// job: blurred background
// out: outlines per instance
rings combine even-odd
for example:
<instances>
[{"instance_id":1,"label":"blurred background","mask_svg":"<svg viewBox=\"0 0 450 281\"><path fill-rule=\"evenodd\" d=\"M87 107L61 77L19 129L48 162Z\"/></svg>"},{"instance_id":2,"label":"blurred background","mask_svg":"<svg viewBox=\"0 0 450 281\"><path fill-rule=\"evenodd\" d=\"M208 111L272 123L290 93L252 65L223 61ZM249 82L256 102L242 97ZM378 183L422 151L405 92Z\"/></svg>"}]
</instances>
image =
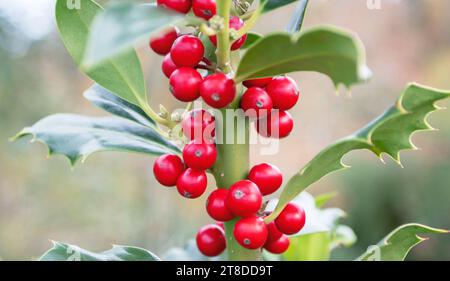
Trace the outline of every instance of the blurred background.
<instances>
[{"instance_id":1,"label":"blurred background","mask_svg":"<svg viewBox=\"0 0 450 281\"><path fill-rule=\"evenodd\" d=\"M37 258L51 246L49 239L67 242L95 251L107 250L113 243L145 247L160 255L173 246L180 246L193 237L200 226L211 221L204 210L205 196L189 202L181 198L175 190L158 186L150 170L154 159L141 155L100 152L72 169L67 160L60 156L46 160L47 150L42 144L29 145L26 140L11 144L7 139L44 116L59 112L69 112L93 115L105 114L86 102L81 93L93 83L78 71L59 39L53 18L54 0L0 0L0 258L6 260L28 260ZM352 88L351 97L344 93L338 95L327 77L314 73L292 74L300 85L302 98L299 106L292 112L296 120L295 131L291 137L282 141L280 152L277 156L258 156L258 147L252 148L252 164L268 161L280 167L287 179L328 144L355 131L391 105L410 80L439 88L450 89L450 1L444 0L381 0L381 9L369 9L364 0L317 0L311 1L305 21L305 28L321 24L331 24L353 30L365 43L368 63L375 75L370 83ZM339 249L333 253L333 259L353 259L400 224L417 222L450 230L450 111L440 111L431 116L430 123L440 131L416 134L413 141L422 150L403 153L403 169L388 159L384 165L368 152L352 152L344 161L353 168L329 176L308 190L314 195L336 190L339 195L326 205L343 208L348 215L344 222L353 228L359 239L352 249ZM151 105L163 103L170 109L179 106L169 94L167 82L160 70L161 58L154 55L145 47L140 52L148 80ZM412 251L409 260L450 260L450 236L437 235ZM258 32L267 33L284 28L295 6L291 5L264 16L256 28Z\"/></svg>"}]
</instances>

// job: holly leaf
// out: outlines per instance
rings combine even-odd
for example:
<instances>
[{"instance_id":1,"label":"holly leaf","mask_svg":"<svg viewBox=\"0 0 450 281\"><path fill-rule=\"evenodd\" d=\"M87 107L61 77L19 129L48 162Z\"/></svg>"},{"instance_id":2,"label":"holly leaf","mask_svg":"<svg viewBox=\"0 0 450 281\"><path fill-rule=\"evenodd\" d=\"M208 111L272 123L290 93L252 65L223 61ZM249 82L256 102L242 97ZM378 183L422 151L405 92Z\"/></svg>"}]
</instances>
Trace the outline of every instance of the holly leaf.
<instances>
[{"instance_id":1,"label":"holly leaf","mask_svg":"<svg viewBox=\"0 0 450 281\"><path fill-rule=\"evenodd\" d=\"M291 18L287 27L287 31L291 33L295 33L301 30L301 28L303 24L304 17L306 13L307 7L309 1L307 0L300 0Z\"/></svg>"},{"instance_id":2,"label":"holly leaf","mask_svg":"<svg viewBox=\"0 0 450 281\"><path fill-rule=\"evenodd\" d=\"M363 45L357 37L347 31L333 27L318 27L298 34L292 34L284 32L267 35L260 39L247 50L242 59L238 67L235 80L239 82L250 79L280 75L292 72L301 71L315 71L326 75L330 77L337 87L341 83L348 87L352 85L370 79L371 73L365 63L365 53Z\"/></svg>"},{"instance_id":3,"label":"holly leaf","mask_svg":"<svg viewBox=\"0 0 450 281\"><path fill-rule=\"evenodd\" d=\"M417 224L407 224L397 228L388 235L376 245L370 246L366 252L357 259L357 261L403 261L411 249L415 246L429 239L421 237L422 234L449 234L450 231L441 229L433 228L425 225Z\"/></svg>"},{"instance_id":4,"label":"holly leaf","mask_svg":"<svg viewBox=\"0 0 450 281\"><path fill-rule=\"evenodd\" d=\"M82 60L84 56L88 39L92 23L97 14L104 10L95 1L89 0L83 0L80 9L75 9L67 5L67 0L57 0L56 5L56 20L60 35L68 51L76 63L87 76L116 95L127 101L143 108L147 106L147 91L143 73L140 62L136 53L134 50L130 50L120 55L105 61L89 69L81 67ZM110 30L101 36L107 36Z\"/></svg>"},{"instance_id":5,"label":"holly leaf","mask_svg":"<svg viewBox=\"0 0 450 281\"><path fill-rule=\"evenodd\" d=\"M114 245L112 249L100 253L96 253L80 248L80 247L60 242L52 241L53 247L45 253L39 258L39 261L160 261L160 259L154 254L147 250L141 248L128 246Z\"/></svg>"},{"instance_id":6,"label":"holly leaf","mask_svg":"<svg viewBox=\"0 0 450 281\"><path fill-rule=\"evenodd\" d=\"M89 36L88 43L83 61L83 65L90 66L98 64L105 60L130 49L139 43L148 43L151 36L160 32L172 26L178 26L184 24L186 20L185 15L168 9L159 7L153 4L149 4L145 5L127 2L122 3L117 3L109 6L95 18ZM198 18L197 21L202 21Z\"/></svg>"},{"instance_id":7,"label":"holly leaf","mask_svg":"<svg viewBox=\"0 0 450 281\"><path fill-rule=\"evenodd\" d=\"M156 125L155 121L148 116L142 109L135 105L126 101L115 95L111 92L99 85L95 84L86 91L84 93L84 97L98 107L110 113L149 127L155 127Z\"/></svg>"},{"instance_id":8,"label":"holly leaf","mask_svg":"<svg viewBox=\"0 0 450 281\"><path fill-rule=\"evenodd\" d=\"M247 38L245 42L241 48L243 50L247 49L252 46L255 42L261 38L262 38L262 35L257 33L252 32L248 32L250 33L247 33Z\"/></svg>"},{"instance_id":9,"label":"holly leaf","mask_svg":"<svg viewBox=\"0 0 450 281\"><path fill-rule=\"evenodd\" d=\"M416 149L411 140L412 134L417 131L434 130L427 122L427 116L432 112L440 108L435 105L436 102L450 97L450 92L426 87L416 84L410 84L400 96L394 105L383 114L371 122L365 127L359 131L331 145L322 151L294 176L290 179L280 195L280 199L277 206L271 215L265 219L271 221L278 216L284 207L299 194L308 187L322 178L326 175L332 172L348 168L350 167L342 163L343 156L354 150L366 149L371 151L381 159L382 154L385 153L400 164L400 151L405 150Z\"/></svg>"},{"instance_id":10,"label":"holly leaf","mask_svg":"<svg viewBox=\"0 0 450 281\"><path fill-rule=\"evenodd\" d=\"M47 145L49 152L49 156L55 154L61 154L67 157L73 166L80 158L83 163L86 158L95 152L102 151L116 151L135 152L153 155L160 155L168 153L180 153L179 149L172 143L167 140L154 129L119 117L90 117L72 114L55 114L42 119L32 126L24 129L12 139L16 140L24 137L30 135L32 136L32 142L38 141Z\"/></svg>"},{"instance_id":11,"label":"holly leaf","mask_svg":"<svg viewBox=\"0 0 450 281\"><path fill-rule=\"evenodd\" d=\"M297 1L299 0L262 0L261 3L264 7L262 11L264 13L266 13L276 9L292 3Z\"/></svg>"}]
</instances>

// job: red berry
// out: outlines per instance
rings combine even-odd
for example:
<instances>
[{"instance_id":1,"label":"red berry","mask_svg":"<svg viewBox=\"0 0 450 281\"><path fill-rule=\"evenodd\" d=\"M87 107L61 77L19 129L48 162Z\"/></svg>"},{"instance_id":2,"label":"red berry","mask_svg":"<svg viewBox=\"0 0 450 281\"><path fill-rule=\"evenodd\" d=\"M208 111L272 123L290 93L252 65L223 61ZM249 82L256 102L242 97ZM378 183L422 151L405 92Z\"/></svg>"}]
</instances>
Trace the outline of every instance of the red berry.
<instances>
[{"instance_id":1,"label":"red berry","mask_svg":"<svg viewBox=\"0 0 450 281\"><path fill-rule=\"evenodd\" d=\"M255 124L257 130L259 134L265 137L284 138L288 136L291 132L294 126L293 120L290 114L286 111L273 111L270 115L265 118L259 119Z\"/></svg>"},{"instance_id":2,"label":"red berry","mask_svg":"<svg viewBox=\"0 0 450 281\"><path fill-rule=\"evenodd\" d=\"M282 235L279 239L271 242L267 242L264 246L265 249L270 252L274 254L280 254L284 253L288 249L290 245L290 241L288 236L284 235Z\"/></svg>"},{"instance_id":3,"label":"red berry","mask_svg":"<svg viewBox=\"0 0 450 281\"><path fill-rule=\"evenodd\" d=\"M267 86L267 84L268 84L272 81L272 77L267 77L269 78L259 78L255 79L247 80L243 82L243 85L248 88L255 87L259 87L263 88Z\"/></svg>"},{"instance_id":4,"label":"red berry","mask_svg":"<svg viewBox=\"0 0 450 281\"><path fill-rule=\"evenodd\" d=\"M157 4L160 6L163 6L169 9L171 9L177 11L181 13L185 13L185 14L190 11L191 5L191 1L189 0L157 0Z\"/></svg>"},{"instance_id":5,"label":"red berry","mask_svg":"<svg viewBox=\"0 0 450 281\"><path fill-rule=\"evenodd\" d=\"M217 152L216 148L214 144L200 143L196 143L195 140L187 144L183 150L183 158L186 165L191 168L198 170L207 170L211 168L214 164L216 160L217 156Z\"/></svg>"},{"instance_id":6,"label":"red berry","mask_svg":"<svg viewBox=\"0 0 450 281\"><path fill-rule=\"evenodd\" d=\"M288 77L284 76L280 76L272 79L272 81L267 85L266 90L272 99L273 103L273 107L282 110L288 110L295 106L299 98L299 91L296 82L292 79Z\"/></svg>"},{"instance_id":7,"label":"red berry","mask_svg":"<svg viewBox=\"0 0 450 281\"><path fill-rule=\"evenodd\" d=\"M225 107L231 103L234 99L236 94L236 87L234 81L222 73L217 73L209 76L205 78L200 87L200 93L204 101L210 106L214 108L221 108Z\"/></svg>"},{"instance_id":8,"label":"red berry","mask_svg":"<svg viewBox=\"0 0 450 281\"><path fill-rule=\"evenodd\" d=\"M233 214L240 217L247 217L252 215L258 212L261 207L262 203L262 196L256 184L248 180L241 180L232 185L229 189L229 193L227 199L227 205Z\"/></svg>"},{"instance_id":9,"label":"red berry","mask_svg":"<svg viewBox=\"0 0 450 281\"><path fill-rule=\"evenodd\" d=\"M303 209L299 206L293 203L289 203L283 210L275 220L275 224L280 231L285 234L290 235L298 233L305 225L305 213Z\"/></svg>"},{"instance_id":10,"label":"red berry","mask_svg":"<svg viewBox=\"0 0 450 281\"><path fill-rule=\"evenodd\" d=\"M182 67L177 69L171 74L170 79L170 90L174 97L180 101L187 102L193 101L197 99L200 95L199 89L202 82L202 76L195 69L187 67Z\"/></svg>"},{"instance_id":11,"label":"red berry","mask_svg":"<svg viewBox=\"0 0 450 281\"><path fill-rule=\"evenodd\" d=\"M203 44L200 39L194 36L190 35L182 35L176 39L170 51L171 57L173 61L177 66L182 67L184 66L189 67L196 67L203 58L204 54L204 48Z\"/></svg>"},{"instance_id":12,"label":"red berry","mask_svg":"<svg viewBox=\"0 0 450 281\"><path fill-rule=\"evenodd\" d=\"M266 225L262 219L254 215L254 216L243 218L236 222L233 232L235 238L238 243L243 247L249 249L256 249L262 247L265 243L267 238L268 232Z\"/></svg>"},{"instance_id":13,"label":"red berry","mask_svg":"<svg viewBox=\"0 0 450 281\"><path fill-rule=\"evenodd\" d=\"M198 17L204 18L205 20L209 20L210 18L216 14L216 1L214 0L192 0L192 9L194 14Z\"/></svg>"},{"instance_id":14,"label":"red berry","mask_svg":"<svg viewBox=\"0 0 450 281\"><path fill-rule=\"evenodd\" d=\"M246 116L253 118L260 118L264 117L268 115L272 109L272 101L270 97L264 89L257 87L252 87L247 90L243 95L240 102L240 106L244 111Z\"/></svg>"},{"instance_id":15,"label":"red berry","mask_svg":"<svg viewBox=\"0 0 450 281\"><path fill-rule=\"evenodd\" d=\"M259 188L263 196L264 195L268 195L273 193L281 186L283 178L280 170L275 166L267 163L263 163L253 167L249 172L248 179L255 183Z\"/></svg>"},{"instance_id":16,"label":"red berry","mask_svg":"<svg viewBox=\"0 0 450 281\"><path fill-rule=\"evenodd\" d=\"M206 209L211 218L221 222L228 221L234 218L233 214L228 208L226 204L226 199L228 195L229 190L220 188L215 190L209 195L206 205Z\"/></svg>"},{"instance_id":17,"label":"red berry","mask_svg":"<svg viewBox=\"0 0 450 281\"><path fill-rule=\"evenodd\" d=\"M209 257L219 256L226 248L226 243L224 231L218 226L213 224L209 224L201 228L198 232L196 238L197 247L202 254Z\"/></svg>"},{"instance_id":18,"label":"red berry","mask_svg":"<svg viewBox=\"0 0 450 281\"><path fill-rule=\"evenodd\" d=\"M244 21L238 17L236 16L231 16L229 22L229 27L233 29L237 30L241 29L244 25ZM245 42L247 37L247 34L245 34L231 45L231 50L236 50L240 48ZM210 40L214 46L217 46L217 36L215 35L213 36L209 36Z\"/></svg>"},{"instance_id":19,"label":"red berry","mask_svg":"<svg viewBox=\"0 0 450 281\"><path fill-rule=\"evenodd\" d=\"M280 239L283 234L284 233L280 232L276 226L274 221L273 221L268 224L267 223L268 235L266 243L268 243L276 241L276 240Z\"/></svg>"},{"instance_id":20,"label":"red berry","mask_svg":"<svg viewBox=\"0 0 450 281\"><path fill-rule=\"evenodd\" d=\"M190 140L195 140L198 142L204 141L208 143L213 143L214 138L215 134L215 128L214 117L208 112L202 109L197 109L192 111L187 115L184 118L182 122L182 130L184 135Z\"/></svg>"},{"instance_id":21,"label":"red berry","mask_svg":"<svg viewBox=\"0 0 450 281\"><path fill-rule=\"evenodd\" d=\"M161 55L165 55L169 53L174 42L176 40L178 36L178 32L176 28L172 28L169 30L161 33L150 39L150 46L152 50L156 53Z\"/></svg>"},{"instance_id":22,"label":"red berry","mask_svg":"<svg viewBox=\"0 0 450 281\"><path fill-rule=\"evenodd\" d=\"M171 58L170 54L168 54L164 57L162 65L162 70L166 77L170 78L171 74L178 68L173 62Z\"/></svg>"},{"instance_id":23,"label":"red berry","mask_svg":"<svg viewBox=\"0 0 450 281\"><path fill-rule=\"evenodd\" d=\"M192 199L200 197L205 191L207 186L207 179L206 175L204 171L199 171L188 168L180 175L176 184L178 192L184 197Z\"/></svg>"},{"instance_id":24,"label":"red berry","mask_svg":"<svg viewBox=\"0 0 450 281\"><path fill-rule=\"evenodd\" d=\"M165 154L159 157L156 160L153 167L153 172L158 182L163 185L168 187L175 186L179 177L184 171L185 167L181 159L176 155Z\"/></svg>"}]
</instances>

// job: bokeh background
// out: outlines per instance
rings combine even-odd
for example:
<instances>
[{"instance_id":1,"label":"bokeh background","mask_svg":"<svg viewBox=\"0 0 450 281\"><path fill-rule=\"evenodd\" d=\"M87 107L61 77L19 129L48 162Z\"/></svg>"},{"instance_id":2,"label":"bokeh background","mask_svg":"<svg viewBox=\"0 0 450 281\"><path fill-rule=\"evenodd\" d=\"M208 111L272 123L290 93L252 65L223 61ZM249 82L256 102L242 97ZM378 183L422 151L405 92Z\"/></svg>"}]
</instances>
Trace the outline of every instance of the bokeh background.
<instances>
[{"instance_id":1,"label":"bokeh background","mask_svg":"<svg viewBox=\"0 0 450 281\"><path fill-rule=\"evenodd\" d=\"M175 190L158 186L150 171L154 159L141 155L114 153L98 153L73 169L61 155L46 160L47 150L42 144L29 144L25 141L11 143L7 140L22 128L49 114L67 112L95 115L105 114L85 101L81 93L93 83L78 71L59 39L53 19L54 0L0 0L0 258L6 260L28 260L36 258L51 246L49 239L67 242L92 250L107 250L113 243L145 247L160 255L172 246L180 246L193 237L200 226L210 221L204 210L205 196L195 201L187 201L180 198ZM368 9L365 0L313 0L310 5L305 22L306 27L322 24L331 24L350 29L360 36L366 47L368 63L375 75L369 83L352 88L351 97L342 91L339 96L328 77L313 73L293 74L301 87L302 97L300 105L293 111L296 121L295 133L284 141L277 156L258 156L258 146L252 149L252 162L269 161L281 168L287 179L328 144L355 131L390 106L409 80L450 90L450 1L444 0L381 0L381 9ZM353 169L331 175L309 189L313 195L336 190L339 194L327 205L343 208L348 215L344 222L352 227L358 236L358 241L352 249L339 249L333 253L333 259L353 259L400 224L414 221L450 230L450 111L441 111L431 115L430 122L441 131L416 134L414 141L422 150L403 153L404 169L389 160L384 165L368 152L352 152L345 160ZM142 47L140 53L148 80L151 105L162 103L173 109L179 106L168 92L167 81L159 70L161 59ZM431 260L438 259L450 260L450 237L437 235L413 251L409 259ZM264 16L256 28L257 32L266 33L284 28L295 6L291 5Z\"/></svg>"}]
</instances>

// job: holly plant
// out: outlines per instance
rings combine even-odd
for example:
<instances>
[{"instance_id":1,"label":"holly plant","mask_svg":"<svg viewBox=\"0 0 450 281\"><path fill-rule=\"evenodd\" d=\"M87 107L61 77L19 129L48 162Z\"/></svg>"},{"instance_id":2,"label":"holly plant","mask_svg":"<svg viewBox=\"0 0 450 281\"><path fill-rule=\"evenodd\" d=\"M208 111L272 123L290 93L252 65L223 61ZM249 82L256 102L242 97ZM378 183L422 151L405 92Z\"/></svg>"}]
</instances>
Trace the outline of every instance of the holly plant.
<instances>
[{"instance_id":1,"label":"holly plant","mask_svg":"<svg viewBox=\"0 0 450 281\"><path fill-rule=\"evenodd\" d=\"M57 0L55 14L61 38L78 67L96 83L84 93L85 98L114 116L93 117L70 114L51 115L22 130L15 139L29 135L48 146L49 154L64 154L73 164L98 151L113 151L136 152L158 157L153 166L154 177L162 186L175 187L180 195L190 200L201 198L206 201L205 211L212 219L213 223L200 228L194 242L189 242L185 248L174 248L164 255L168 259L202 259L211 258L233 260L328 260L330 250L340 245L349 245L355 240L351 229L338 223L343 211L336 209L322 209L327 196L314 199L303 191L329 173L347 168L340 159L353 150L367 149L380 158L385 153L400 164L400 150L415 149L410 137L414 132L433 129L426 121L427 116L437 109L436 102L450 97L450 92L415 84L408 84L393 105L365 127L327 147L289 179L284 179L281 170L268 162L249 167L250 132L257 131L262 138L279 141L295 130L294 119L288 111L299 102L299 86L286 74L301 71L314 71L328 76L334 85L349 88L370 78L371 73L365 62L364 46L352 32L331 26L319 26L301 31L308 0L159 0L155 3L117 2L104 9L93 0L81 0L77 6L71 1ZM146 83L135 46L149 43L149 50L164 57L161 70L168 79L171 94L167 98L185 102L185 108L170 113L162 104L156 111L149 101ZM409 223L396 229L377 245L372 246L357 260L403 260L410 249L423 240L419 234L444 233L449 231ZM119 245L101 253L95 253L55 241L53 247L40 260L160 260L155 254L140 248ZM250 32L262 15L292 2L298 2L286 31L263 35ZM207 172L213 175L215 188L206 198ZM281 188L280 197L269 202L265 198Z\"/></svg>"}]
</instances>

